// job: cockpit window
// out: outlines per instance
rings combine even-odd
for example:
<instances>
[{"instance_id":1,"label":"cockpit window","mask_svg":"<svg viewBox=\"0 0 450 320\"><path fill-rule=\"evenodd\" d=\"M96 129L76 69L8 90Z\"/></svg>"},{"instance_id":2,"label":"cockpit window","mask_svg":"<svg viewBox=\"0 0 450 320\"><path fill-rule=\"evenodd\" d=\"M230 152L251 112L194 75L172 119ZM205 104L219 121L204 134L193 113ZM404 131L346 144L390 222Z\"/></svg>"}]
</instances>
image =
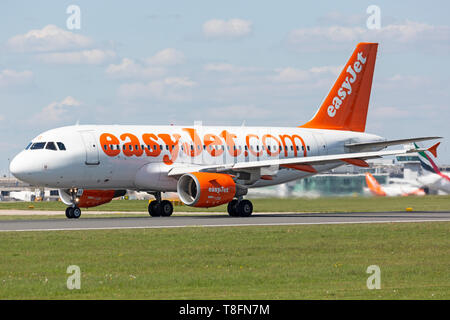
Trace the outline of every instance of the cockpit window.
<instances>
[{"instance_id":1,"label":"cockpit window","mask_svg":"<svg viewBox=\"0 0 450 320\"><path fill-rule=\"evenodd\" d=\"M34 143L31 147L30 149L32 150L43 149L46 143L44 142L36 142L38 143Z\"/></svg>"},{"instance_id":2,"label":"cockpit window","mask_svg":"<svg viewBox=\"0 0 450 320\"><path fill-rule=\"evenodd\" d=\"M46 145L46 149L51 150L53 150L57 151L57 150L56 146L54 142L48 142Z\"/></svg>"},{"instance_id":3,"label":"cockpit window","mask_svg":"<svg viewBox=\"0 0 450 320\"><path fill-rule=\"evenodd\" d=\"M31 142L30 142L25 149L26 150L28 150L32 144Z\"/></svg>"},{"instance_id":4,"label":"cockpit window","mask_svg":"<svg viewBox=\"0 0 450 320\"><path fill-rule=\"evenodd\" d=\"M59 148L59 150L64 150L62 151L66 150L65 145L61 142L57 142L57 144Z\"/></svg>"}]
</instances>

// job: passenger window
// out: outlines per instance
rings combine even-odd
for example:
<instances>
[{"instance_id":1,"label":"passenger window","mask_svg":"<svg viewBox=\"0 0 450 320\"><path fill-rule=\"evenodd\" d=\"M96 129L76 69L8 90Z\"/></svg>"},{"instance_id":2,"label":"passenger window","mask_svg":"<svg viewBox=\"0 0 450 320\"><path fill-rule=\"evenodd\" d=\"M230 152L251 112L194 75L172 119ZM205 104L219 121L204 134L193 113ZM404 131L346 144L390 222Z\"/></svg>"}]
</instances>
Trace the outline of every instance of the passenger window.
<instances>
[{"instance_id":1,"label":"passenger window","mask_svg":"<svg viewBox=\"0 0 450 320\"><path fill-rule=\"evenodd\" d=\"M57 143L59 150L64 151L66 150L65 145L61 142L57 142Z\"/></svg>"},{"instance_id":2,"label":"passenger window","mask_svg":"<svg viewBox=\"0 0 450 320\"><path fill-rule=\"evenodd\" d=\"M35 143L31 146L31 150L44 149L44 147L46 143L44 142L37 142L39 143Z\"/></svg>"}]
</instances>

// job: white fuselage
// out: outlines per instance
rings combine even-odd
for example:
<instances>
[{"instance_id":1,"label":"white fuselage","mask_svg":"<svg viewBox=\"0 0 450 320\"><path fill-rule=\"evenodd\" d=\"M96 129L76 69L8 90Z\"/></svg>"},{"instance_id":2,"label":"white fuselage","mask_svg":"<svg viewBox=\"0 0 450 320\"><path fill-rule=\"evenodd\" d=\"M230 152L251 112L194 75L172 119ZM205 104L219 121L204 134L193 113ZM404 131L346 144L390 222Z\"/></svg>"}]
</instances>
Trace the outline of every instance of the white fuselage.
<instances>
[{"instance_id":1,"label":"white fuselage","mask_svg":"<svg viewBox=\"0 0 450 320\"><path fill-rule=\"evenodd\" d=\"M349 152L343 144L361 142L382 141L381 137L365 133L346 131L298 128L266 127L148 126L96 125L80 125L59 128L47 131L32 140L33 144L41 142L41 144L22 151L12 160L10 170L19 179L35 185L55 188L114 189L128 189L148 191L176 191L177 179L166 175L170 169L177 166L190 166L214 164L225 164L272 159L339 154ZM284 168L263 168L259 173L264 177L266 170L271 176L270 180L260 179L247 187L258 187L279 184L312 175L314 173ZM314 165L318 173L346 164L339 160L331 163ZM63 143L65 150L47 148L47 142Z\"/></svg>"}]
</instances>

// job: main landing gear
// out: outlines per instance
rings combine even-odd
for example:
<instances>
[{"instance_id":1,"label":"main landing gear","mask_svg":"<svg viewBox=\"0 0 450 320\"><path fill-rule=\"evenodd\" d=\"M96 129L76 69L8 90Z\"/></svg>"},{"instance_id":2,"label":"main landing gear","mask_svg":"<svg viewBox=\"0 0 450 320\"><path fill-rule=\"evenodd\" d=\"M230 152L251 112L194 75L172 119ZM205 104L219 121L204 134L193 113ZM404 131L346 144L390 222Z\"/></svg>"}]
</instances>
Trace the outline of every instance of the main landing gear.
<instances>
[{"instance_id":1,"label":"main landing gear","mask_svg":"<svg viewBox=\"0 0 450 320\"><path fill-rule=\"evenodd\" d=\"M250 200L245 200L241 199L235 199L228 203L228 205L227 210L230 216L235 217L250 217L253 211L253 206Z\"/></svg>"},{"instance_id":2,"label":"main landing gear","mask_svg":"<svg viewBox=\"0 0 450 320\"><path fill-rule=\"evenodd\" d=\"M172 215L173 211L173 206L171 202L167 200L162 200L161 197L161 192L157 192L153 193L150 193L155 196L156 200L151 201L148 206L148 211L150 215L150 216L155 217L163 216L164 217L168 217Z\"/></svg>"},{"instance_id":3,"label":"main landing gear","mask_svg":"<svg viewBox=\"0 0 450 320\"><path fill-rule=\"evenodd\" d=\"M76 219L80 218L81 214L81 209L75 206L70 206L72 207L67 207L65 213L67 218L72 219Z\"/></svg>"}]
</instances>

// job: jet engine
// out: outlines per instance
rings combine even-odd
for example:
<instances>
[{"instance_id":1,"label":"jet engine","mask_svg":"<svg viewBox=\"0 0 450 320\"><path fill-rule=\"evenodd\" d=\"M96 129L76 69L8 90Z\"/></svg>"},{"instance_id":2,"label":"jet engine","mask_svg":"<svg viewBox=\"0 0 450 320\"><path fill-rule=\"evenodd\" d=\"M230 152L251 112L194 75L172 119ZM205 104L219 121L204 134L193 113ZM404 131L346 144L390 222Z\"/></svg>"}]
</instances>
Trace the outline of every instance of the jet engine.
<instances>
[{"instance_id":1,"label":"jet engine","mask_svg":"<svg viewBox=\"0 0 450 320\"><path fill-rule=\"evenodd\" d=\"M185 174L179 178L177 185L177 191L180 199L185 205L196 207L213 207L230 202L234 199L232 198L247 194L247 189L241 188L237 186L231 175L218 173L198 172Z\"/></svg>"}]
</instances>

